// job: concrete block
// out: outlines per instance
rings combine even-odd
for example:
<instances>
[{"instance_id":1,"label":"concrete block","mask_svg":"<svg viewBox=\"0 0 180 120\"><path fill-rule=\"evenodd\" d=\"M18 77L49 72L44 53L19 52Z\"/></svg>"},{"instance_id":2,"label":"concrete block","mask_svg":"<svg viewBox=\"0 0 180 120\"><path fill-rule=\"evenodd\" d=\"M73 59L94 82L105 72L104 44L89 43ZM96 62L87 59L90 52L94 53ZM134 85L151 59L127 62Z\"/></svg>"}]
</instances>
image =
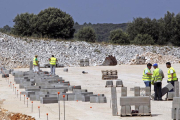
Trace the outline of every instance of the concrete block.
<instances>
[{"instance_id":1,"label":"concrete block","mask_svg":"<svg viewBox=\"0 0 180 120\"><path fill-rule=\"evenodd\" d=\"M171 111L171 118L174 120L176 119L176 108L172 108Z\"/></svg>"},{"instance_id":2,"label":"concrete block","mask_svg":"<svg viewBox=\"0 0 180 120\"><path fill-rule=\"evenodd\" d=\"M173 92L168 92L167 100L168 98L168 100L172 100L174 96L175 93Z\"/></svg>"},{"instance_id":3,"label":"concrete block","mask_svg":"<svg viewBox=\"0 0 180 120\"><path fill-rule=\"evenodd\" d=\"M180 108L176 108L176 120L180 120Z\"/></svg>"},{"instance_id":4,"label":"concrete block","mask_svg":"<svg viewBox=\"0 0 180 120\"><path fill-rule=\"evenodd\" d=\"M112 114L113 116L117 116L117 98L116 87L111 87L111 92L112 106Z\"/></svg>"},{"instance_id":5,"label":"concrete block","mask_svg":"<svg viewBox=\"0 0 180 120\"><path fill-rule=\"evenodd\" d=\"M58 101L57 97L41 97L40 100L41 103L44 104L54 103L58 103Z\"/></svg>"},{"instance_id":6,"label":"concrete block","mask_svg":"<svg viewBox=\"0 0 180 120\"><path fill-rule=\"evenodd\" d=\"M121 106L121 112L120 110L121 116L131 115L131 106Z\"/></svg>"},{"instance_id":7,"label":"concrete block","mask_svg":"<svg viewBox=\"0 0 180 120\"><path fill-rule=\"evenodd\" d=\"M134 87L134 96L140 96L140 87Z\"/></svg>"},{"instance_id":8,"label":"concrete block","mask_svg":"<svg viewBox=\"0 0 180 120\"><path fill-rule=\"evenodd\" d=\"M116 87L123 87L123 84L122 80L117 80L116 83Z\"/></svg>"},{"instance_id":9,"label":"concrete block","mask_svg":"<svg viewBox=\"0 0 180 120\"><path fill-rule=\"evenodd\" d=\"M174 97L173 100L172 104L172 108L180 108L180 97Z\"/></svg>"},{"instance_id":10,"label":"concrete block","mask_svg":"<svg viewBox=\"0 0 180 120\"><path fill-rule=\"evenodd\" d=\"M140 97L120 97L120 104L121 106L130 105L140 105L138 106L143 105L150 105L150 98L147 96L143 96L145 97L138 96Z\"/></svg>"},{"instance_id":11,"label":"concrete block","mask_svg":"<svg viewBox=\"0 0 180 120\"><path fill-rule=\"evenodd\" d=\"M121 96L127 96L127 87L121 87Z\"/></svg>"},{"instance_id":12,"label":"concrete block","mask_svg":"<svg viewBox=\"0 0 180 120\"><path fill-rule=\"evenodd\" d=\"M2 78L8 78L9 76L9 74L2 74Z\"/></svg>"},{"instance_id":13,"label":"concrete block","mask_svg":"<svg viewBox=\"0 0 180 120\"><path fill-rule=\"evenodd\" d=\"M82 102L89 102L90 100L90 95L86 95L82 96Z\"/></svg>"},{"instance_id":14,"label":"concrete block","mask_svg":"<svg viewBox=\"0 0 180 120\"><path fill-rule=\"evenodd\" d=\"M113 87L113 81L106 81L106 86L104 87Z\"/></svg>"},{"instance_id":15,"label":"concrete block","mask_svg":"<svg viewBox=\"0 0 180 120\"><path fill-rule=\"evenodd\" d=\"M81 86L69 86L68 89L69 91L73 91L73 89L81 89Z\"/></svg>"},{"instance_id":16,"label":"concrete block","mask_svg":"<svg viewBox=\"0 0 180 120\"><path fill-rule=\"evenodd\" d=\"M145 87L145 96L150 96L151 94L150 87Z\"/></svg>"},{"instance_id":17,"label":"concrete block","mask_svg":"<svg viewBox=\"0 0 180 120\"><path fill-rule=\"evenodd\" d=\"M87 92L87 89L73 89L73 93L78 93Z\"/></svg>"},{"instance_id":18,"label":"concrete block","mask_svg":"<svg viewBox=\"0 0 180 120\"><path fill-rule=\"evenodd\" d=\"M175 81L174 84L174 97L179 97L179 81Z\"/></svg>"}]
</instances>

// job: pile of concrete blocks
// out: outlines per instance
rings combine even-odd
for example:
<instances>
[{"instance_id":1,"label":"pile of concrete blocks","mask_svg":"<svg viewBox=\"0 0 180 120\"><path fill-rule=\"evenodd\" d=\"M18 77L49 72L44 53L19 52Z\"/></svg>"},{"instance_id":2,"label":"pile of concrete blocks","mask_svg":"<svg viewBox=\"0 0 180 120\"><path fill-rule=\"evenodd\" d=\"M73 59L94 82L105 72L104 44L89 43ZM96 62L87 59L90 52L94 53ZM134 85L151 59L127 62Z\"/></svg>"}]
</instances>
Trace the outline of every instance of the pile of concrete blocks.
<instances>
[{"instance_id":1,"label":"pile of concrete blocks","mask_svg":"<svg viewBox=\"0 0 180 120\"><path fill-rule=\"evenodd\" d=\"M81 87L80 85L74 86L75 85L70 85L70 82L65 80L57 75L50 75L49 72L45 71L40 71L39 73L35 73L32 70L28 71L24 71L26 72L18 71L14 71L10 73L14 76L14 80L16 84L19 84L19 88L23 88L26 90L22 92L21 91L21 95L25 95L31 99L29 100L35 101L39 101L43 104L54 103L58 103L59 99L61 101L65 100L66 101L75 101L77 100L85 102L96 103L106 103L106 96L105 98L104 94L99 94L97 95L92 92L89 92L85 89L81 89ZM65 95L65 98L63 98L63 95ZM57 93L59 92L60 94Z\"/></svg>"},{"instance_id":2,"label":"pile of concrete blocks","mask_svg":"<svg viewBox=\"0 0 180 120\"><path fill-rule=\"evenodd\" d=\"M12 69L7 70L5 67L0 67L0 74L2 74L2 78L8 78L10 76L8 75L12 73L11 72L15 71Z\"/></svg>"},{"instance_id":3,"label":"pile of concrete blocks","mask_svg":"<svg viewBox=\"0 0 180 120\"><path fill-rule=\"evenodd\" d=\"M80 67L89 66L89 59L80 59Z\"/></svg>"},{"instance_id":4,"label":"pile of concrete blocks","mask_svg":"<svg viewBox=\"0 0 180 120\"><path fill-rule=\"evenodd\" d=\"M122 87L121 90L120 104L121 108L120 113L121 113L121 117L126 116L134 116L136 115L141 116L148 115L146 116L151 116L151 111L150 96L149 98L150 94L150 87L143 88L145 91L145 96L140 96L140 90L141 92L140 88L141 89L140 87L136 87L132 90L134 90L134 97L127 97L127 87ZM131 110L131 106L135 106L135 110Z\"/></svg>"},{"instance_id":5,"label":"pile of concrete blocks","mask_svg":"<svg viewBox=\"0 0 180 120\"><path fill-rule=\"evenodd\" d=\"M113 86L113 81L112 80L110 81L106 81L106 86L104 87L111 87L111 93L112 107L112 114L113 116L117 116L118 114L117 100L117 96L116 87L123 87L123 83L122 80L118 80L117 79L116 84L117 85Z\"/></svg>"},{"instance_id":6,"label":"pile of concrete blocks","mask_svg":"<svg viewBox=\"0 0 180 120\"><path fill-rule=\"evenodd\" d=\"M175 97L173 98L172 107L172 115L171 116L173 120L179 120L180 118L180 97Z\"/></svg>"},{"instance_id":7,"label":"pile of concrete blocks","mask_svg":"<svg viewBox=\"0 0 180 120\"><path fill-rule=\"evenodd\" d=\"M117 70L102 70L102 80L107 80L118 79L118 74Z\"/></svg>"},{"instance_id":8,"label":"pile of concrete blocks","mask_svg":"<svg viewBox=\"0 0 180 120\"><path fill-rule=\"evenodd\" d=\"M169 100L173 100L174 97L179 97L179 81L174 81L174 88L172 92L168 92L167 94L167 98L165 99Z\"/></svg>"}]
</instances>

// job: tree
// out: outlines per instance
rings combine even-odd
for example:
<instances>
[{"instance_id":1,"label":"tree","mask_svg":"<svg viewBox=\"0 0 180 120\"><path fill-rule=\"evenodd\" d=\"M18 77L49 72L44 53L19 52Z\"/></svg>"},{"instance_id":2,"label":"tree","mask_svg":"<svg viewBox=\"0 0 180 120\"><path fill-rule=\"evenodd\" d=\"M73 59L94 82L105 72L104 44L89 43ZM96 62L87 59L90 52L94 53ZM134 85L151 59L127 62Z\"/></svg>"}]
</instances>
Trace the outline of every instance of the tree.
<instances>
[{"instance_id":1,"label":"tree","mask_svg":"<svg viewBox=\"0 0 180 120\"><path fill-rule=\"evenodd\" d=\"M95 32L93 28L89 26L87 26L82 28L78 31L77 36L77 38L80 40L90 42L95 42L96 40L96 36Z\"/></svg>"},{"instance_id":2,"label":"tree","mask_svg":"<svg viewBox=\"0 0 180 120\"><path fill-rule=\"evenodd\" d=\"M154 44L154 40L153 39L150 35L146 34L139 34L135 37L134 41L131 41L132 44L139 45L153 45Z\"/></svg>"},{"instance_id":3,"label":"tree","mask_svg":"<svg viewBox=\"0 0 180 120\"><path fill-rule=\"evenodd\" d=\"M11 31L11 27L9 25L6 25L2 28L0 28L0 32L6 33L10 33Z\"/></svg>"},{"instance_id":4,"label":"tree","mask_svg":"<svg viewBox=\"0 0 180 120\"><path fill-rule=\"evenodd\" d=\"M74 21L72 17L68 14L64 12L57 8L50 8L43 10L37 15L38 17L37 22L38 30L42 36L46 36L52 38L66 38L64 39L72 38L75 31L73 28L74 24Z\"/></svg>"},{"instance_id":5,"label":"tree","mask_svg":"<svg viewBox=\"0 0 180 120\"><path fill-rule=\"evenodd\" d=\"M109 38L110 40L109 41L110 43L119 44L129 44L130 42L129 41L128 34L122 31L122 29L117 29L112 31L111 30Z\"/></svg>"},{"instance_id":6,"label":"tree","mask_svg":"<svg viewBox=\"0 0 180 120\"><path fill-rule=\"evenodd\" d=\"M33 31L32 28L32 24L33 24L31 20L33 19L31 18L35 18L33 17L37 15L26 13L24 13L22 14L19 15L19 14L14 18L13 22L15 22L14 26L13 27L13 33L17 35L26 36L31 36Z\"/></svg>"},{"instance_id":7,"label":"tree","mask_svg":"<svg viewBox=\"0 0 180 120\"><path fill-rule=\"evenodd\" d=\"M147 34L151 36L155 41L156 42L158 40L159 36L159 25L157 20L155 19L151 20L150 18L143 18L139 17L141 18L134 18L132 23L129 23L128 27L127 28L127 32L129 35L129 37L131 41L135 39L135 37L139 34Z\"/></svg>"}]
</instances>

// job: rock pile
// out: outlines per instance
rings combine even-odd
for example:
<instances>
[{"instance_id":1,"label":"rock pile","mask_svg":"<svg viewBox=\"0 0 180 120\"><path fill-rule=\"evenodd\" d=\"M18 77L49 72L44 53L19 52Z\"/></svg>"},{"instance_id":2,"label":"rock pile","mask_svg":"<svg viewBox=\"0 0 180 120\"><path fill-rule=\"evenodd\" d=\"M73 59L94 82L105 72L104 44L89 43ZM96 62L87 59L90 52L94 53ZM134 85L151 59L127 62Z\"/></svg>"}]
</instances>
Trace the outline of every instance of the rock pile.
<instances>
[{"instance_id":1,"label":"rock pile","mask_svg":"<svg viewBox=\"0 0 180 120\"><path fill-rule=\"evenodd\" d=\"M64 64L64 66L80 66L80 59L89 59L89 65L92 66L101 65L107 56L110 55L115 56L117 61L117 64L129 64L136 54L142 55L148 52L149 56L152 57L150 53L154 53L156 56L160 54L163 58L164 59L160 62L162 63L166 61L169 61L173 63L179 62L178 61L174 59L166 60L167 55L168 56L170 57L175 56L178 60L180 57L180 48L178 47L172 47L166 46L162 47L154 46L140 46L130 45L126 46L120 45L105 45L94 43L89 43L81 41L74 42L68 41L43 40L27 39L16 38L2 33L0 33L0 65L4 65L8 68L28 67L29 65L29 61L32 61L36 53L39 57L40 64L48 63L48 57L49 59L53 53L57 58L60 64ZM149 60L155 59L153 58L149 58ZM163 57L166 56L165 58Z\"/></svg>"},{"instance_id":2,"label":"rock pile","mask_svg":"<svg viewBox=\"0 0 180 120\"><path fill-rule=\"evenodd\" d=\"M136 55L136 56L143 57L145 56L146 61L145 64L150 63L154 64L153 63L163 64L169 61L172 63L179 63L180 59L175 56L171 55L165 55L149 52L145 52L147 53L144 53L140 55ZM129 64L131 65L135 65L136 64L136 60L134 57L134 60L133 58Z\"/></svg>"}]
</instances>

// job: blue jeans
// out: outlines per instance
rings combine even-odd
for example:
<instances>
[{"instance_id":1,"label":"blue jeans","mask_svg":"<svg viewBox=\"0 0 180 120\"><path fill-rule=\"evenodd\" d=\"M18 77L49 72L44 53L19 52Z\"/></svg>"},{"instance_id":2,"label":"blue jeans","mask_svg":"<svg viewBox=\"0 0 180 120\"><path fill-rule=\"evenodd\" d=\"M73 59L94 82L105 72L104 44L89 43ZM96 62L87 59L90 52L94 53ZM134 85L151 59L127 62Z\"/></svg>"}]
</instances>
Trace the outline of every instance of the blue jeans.
<instances>
[{"instance_id":1,"label":"blue jeans","mask_svg":"<svg viewBox=\"0 0 180 120\"><path fill-rule=\"evenodd\" d=\"M150 87L151 90L151 81L144 81L146 87Z\"/></svg>"},{"instance_id":2,"label":"blue jeans","mask_svg":"<svg viewBox=\"0 0 180 120\"><path fill-rule=\"evenodd\" d=\"M51 70L51 74L54 75L55 75L55 67L57 66L53 65L50 65Z\"/></svg>"}]
</instances>

